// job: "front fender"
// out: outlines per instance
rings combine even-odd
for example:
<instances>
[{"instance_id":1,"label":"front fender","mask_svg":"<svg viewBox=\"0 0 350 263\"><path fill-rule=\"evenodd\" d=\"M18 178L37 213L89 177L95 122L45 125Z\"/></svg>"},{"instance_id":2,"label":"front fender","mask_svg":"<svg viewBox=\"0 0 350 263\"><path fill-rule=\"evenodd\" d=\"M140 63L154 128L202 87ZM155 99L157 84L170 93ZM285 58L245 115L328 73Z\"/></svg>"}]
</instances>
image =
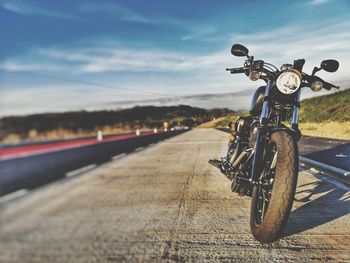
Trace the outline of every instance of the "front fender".
<instances>
[{"instance_id":1,"label":"front fender","mask_svg":"<svg viewBox=\"0 0 350 263\"><path fill-rule=\"evenodd\" d=\"M268 137L269 137L275 132L280 131L284 131L288 133L297 141L299 141L302 135L299 129L296 126L296 129L294 129L284 126L285 127L280 127L274 128L268 133Z\"/></svg>"}]
</instances>

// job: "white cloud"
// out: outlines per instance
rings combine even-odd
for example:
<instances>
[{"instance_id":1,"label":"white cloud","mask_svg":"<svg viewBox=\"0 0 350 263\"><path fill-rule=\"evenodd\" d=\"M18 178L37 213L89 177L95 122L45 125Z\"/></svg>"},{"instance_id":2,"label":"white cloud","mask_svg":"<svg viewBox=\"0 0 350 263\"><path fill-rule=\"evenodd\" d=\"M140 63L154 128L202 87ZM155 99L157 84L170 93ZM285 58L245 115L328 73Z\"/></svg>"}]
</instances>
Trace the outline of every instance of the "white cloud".
<instances>
[{"instance_id":1,"label":"white cloud","mask_svg":"<svg viewBox=\"0 0 350 263\"><path fill-rule=\"evenodd\" d=\"M80 11L87 13L102 13L107 15L111 17L117 17L124 21L142 23L149 24L153 24L157 23L157 21L151 18L149 18L119 4L115 2L101 2L97 3L91 2L86 2L80 6Z\"/></svg>"},{"instance_id":2,"label":"white cloud","mask_svg":"<svg viewBox=\"0 0 350 263\"><path fill-rule=\"evenodd\" d=\"M310 4L311 3L313 5L320 5L328 2L331 0L311 0Z\"/></svg>"},{"instance_id":3,"label":"white cloud","mask_svg":"<svg viewBox=\"0 0 350 263\"><path fill-rule=\"evenodd\" d=\"M34 63L31 61L27 62L21 61L17 59L8 59L1 63L0 64L0 69L10 72L41 72L46 71L44 72L50 71L55 72L68 70L66 69L68 68L63 65L57 64L52 61L48 62L46 62L42 61L38 63Z\"/></svg>"},{"instance_id":4,"label":"white cloud","mask_svg":"<svg viewBox=\"0 0 350 263\"><path fill-rule=\"evenodd\" d=\"M348 70L350 67L350 32L348 29L350 26L350 22L334 23L327 21L327 24L321 24L310 26L306 25L302 26L291 26L279 28L271 31L244 35L237 35L232 37L231 41L235 43L241 43L247 46L250 50L252 55L259 59L263 59L269 62L279 66L284 63L292 63L294 59L302 58L306 59L305 69L310 72L314 66L318 66L322 60L330 58L337 59L340 63L339 71L333 74L326 73L322 73L325 77L333 79L340 78L348 78Z\"/></svg>"},{"instance_id":5,"label":"white cloud","mask_svg":"<svg viewBox=\"0 0 350 263\"><path fill-rule=\"evenodd\" d=\"M39 85L34 87L30 86L17 88L13 87L5 92L0 90L1 99L0 110L0 116L28 114L42 112L61 112L74 110L102 108L101 105L111 102L111 94L98 90L90 90L85 87L74 86L70 85L69 87L55 86L51 86L49 90L46 86Z\"/></svg>"},{"instance_id":6,"label":"white cloud","mask_svg":"<svg viewBox=\"0 0 350 263\"><path fill-rule=\"evenodd\" d=\"M87 47L76 50L42 49L38 49L30 52L28 56L36 59L31 59L27 57L22 57L8 59L0 64L0 68L7 71L14 71L61 70L69 72L85 73L117 72L122 71L137 72L154 71L180 71L209 68L214 68L219 61L228 60L228 56L221 52L208 55L192 55L184 53L155 50L142 50L123 48L113 48L109 47L99 48L91 48ZM66 68L62 67L66 64Z\"/></svg>"},{"instance_id":7,"label":"white cloud","mask_svg":"<svg viewBox=\"0 0 350 263\"><path fill-rule=\"evenodd\" d=\"M103 14L106 19L111 19L116 18L123 21L135 23L146 24L159 27L169 27L178 28L182 30L187 30L191 31L193 21L189 21L185 19L180 19L175 17L168 14L162 13L150 15L143 14L139 12L134 8L132 9L115 1L114 2L100 1L98 3L94 2L89 2L87 1L79 6L77 10L82 13L90 15L99 14Z\"/></svg>"},{"instance_id":8,"label":"white cloud","mask_svg":"<svg viewBox=\"0 0 350 263\"><path fill-rule=\"evenodd\" d=\"M0 6L6 10L12 12L24 15L31 15L49 17L68 19L77 19L77 17L72 15L68 14L62 12L54 11L40 7L20 1L13 0L11 1L6 0L0 2Z\"/></svg>"},{"instance_id":9,"label":"white cloud","mask_svg":"<svg viewBox=\"0 0 350 263\"><path fill-rule=\"evenodd\" d=\"M195 29L192 30L193 32L181 38L184 41L194 40L207 42L215 41L215 39L212 35L216 32L216 29L213 27L209 27L205 28Z\"/></svg>"},{"instance_id":10,"label":"white cloud","mask_svg":"<svg viewBox=\"0 0 350 263\"><path fill-rule=\"evenodd\" d=\"M328 21L327 24L281 27L271 31L249 34L233 35L225 49L210 53L200 54L150 49L137 49L117 47L113 45L106 46L102 43L87 44L82 48L38 48L0 62L0 69L11 72L45 72L49 71L65 75L102 76L109 72L115 74L127 72L131 77L127 79L113 79L112 82L127 88L146 90L150 87L160 92L172 94L176 91L176 95L187 94L197 94L205 92L223 92L236 91L253 88L262 84L262 81L252 82L243 75L231 75L223 70L227 67L243 65L244 58L233 57L230 53L230 44L241 43L247 46L256 59L261 59L279 66L284 63L292 63L294 59L306 58L305 72L311 72L313 66L318 66L323 59L332 58L339 60L340 64L339 70L335 73L322 72L320 76L333 83L340 84L339 79L349 79L348 72L350 65L350 22L334 23ZM106 97L99 95L101 90L97 86L92 99L104 105L108 101ZM86 103L80 102L78 106L87 107L91 101ZM50 104L53 98L48 96L46 104ZM232 101L233 109L237 106L238 102ZM75 103L68 99L64 103ZM55 87L50 87L50 93L55 89ZM116 92L112 97L119 97ZM60 89L54 93L64 92ZM16 104L15 100L10 101ZM17 107L22 108L17 103ZM140 97L144 96L140 93Z\"/></svg>"},{"instance_id":11,"label":"white cloud","mask_svg":"<svg viewBox=\"0 0 350 263\"><path fill-rule=\"evenodd\" d=\"M150 49L138 49L115 47L110 46L106 47L102 44L91 47L61 49L57 48L39 48L17 57L10 58L0 63L0 68L9 71L19 71L54 70L78 73L91 73L118 72L122 71L133 72L159 71L164 72L201 70L205 76L212 71L222 70L228 66L237 65L244 62L239 58L234 58L229 54L230 44L223 50L207 54L200 54ZM327 58L339 59L341 65L338 73L334 74L338 76L347 74L346 69L350 60L350 31L346 30L350 27L350 22L344 22L325 26L321 25L315 26L294 26L278 28L271 31L249 34L231 36L231 43L243 43L251 50L251 54L258 59L263 59L278 66L284 63L292 63L294 59L305 58L307 69L319 65L320 61Z\"/></svg>"}]
</instances>

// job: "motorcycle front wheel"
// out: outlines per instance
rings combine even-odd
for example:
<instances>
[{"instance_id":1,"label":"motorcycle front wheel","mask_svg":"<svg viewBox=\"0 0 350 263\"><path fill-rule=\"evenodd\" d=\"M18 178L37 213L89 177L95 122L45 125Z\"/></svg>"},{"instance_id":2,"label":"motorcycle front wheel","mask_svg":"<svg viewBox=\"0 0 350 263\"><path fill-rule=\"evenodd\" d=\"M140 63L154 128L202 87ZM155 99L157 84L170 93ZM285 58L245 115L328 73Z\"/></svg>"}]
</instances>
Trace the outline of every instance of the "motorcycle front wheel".
<instances>
[{"instance_id":1,"label":"motorcycle front wheel","mask_svg":"<svg viewBox=\"0 0 350 263\"><path fill-rule=\"evenodd\" d=\"M288 219L292 206L294 198L298 174L298 150L296 142L291 135L284 131L277 131L272 134L266 148L264 162L264 167L258 184L253 187L252 196L250 222L251 230L254 237L259 241L263 243L270 243L278 239Z\"/></svg>"}]
</instances>

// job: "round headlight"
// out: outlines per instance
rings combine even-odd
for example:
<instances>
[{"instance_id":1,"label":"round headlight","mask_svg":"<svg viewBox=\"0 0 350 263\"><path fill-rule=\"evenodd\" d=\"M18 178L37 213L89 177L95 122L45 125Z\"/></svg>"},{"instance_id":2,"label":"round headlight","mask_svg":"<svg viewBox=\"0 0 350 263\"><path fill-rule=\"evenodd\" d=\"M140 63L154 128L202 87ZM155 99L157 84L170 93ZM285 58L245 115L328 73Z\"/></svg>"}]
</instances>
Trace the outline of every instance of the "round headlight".
<instances>
[{"instance_id":1,"label":"round headlight","mask_svg":"<svg viewBox=\"0 0 350 263\"><path fill-rule=\"evenodd\" d=\"M297 91L301 84L301 77L299 72L295 70L285 70L280 73L277 79L276 84L277 87L279 91L285 94L291 94Z\"/></svg>"}]
</instances>

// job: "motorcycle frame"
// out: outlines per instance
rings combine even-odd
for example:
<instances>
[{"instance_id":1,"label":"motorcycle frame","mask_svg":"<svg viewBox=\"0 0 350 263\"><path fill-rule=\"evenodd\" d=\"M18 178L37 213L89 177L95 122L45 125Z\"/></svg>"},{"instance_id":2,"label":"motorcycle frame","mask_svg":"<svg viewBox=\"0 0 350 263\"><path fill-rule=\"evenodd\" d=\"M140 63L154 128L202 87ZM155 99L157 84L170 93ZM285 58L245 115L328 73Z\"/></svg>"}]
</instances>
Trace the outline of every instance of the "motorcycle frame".
<instances>
[{"instance_id":1,"label":"motorcycle frame","mask_svg":"<svg viewBox=\"0 0 350 263\"><path fill-rule=\"evenodd\" d=\"M269 79L266 86L264 96L264 100L260 117L259 125L257 129L257 137L255 146L254 155L250 180L251 184L258 184L260 177L264 152L265 144L267 140L274 131L283 130L293 135L293 139L297 139L299 135L297 131L299 131L298 126L298 120L300 104L300 97L301 89L300 87L296 93L296 98L292 116L290 123L291 127L290 128L282 127L276 127L269 131L268 128L270 108L269 103L271 101L270 96L271 90L273 87L273 80Z\"/></svg>"}]
</instances>

